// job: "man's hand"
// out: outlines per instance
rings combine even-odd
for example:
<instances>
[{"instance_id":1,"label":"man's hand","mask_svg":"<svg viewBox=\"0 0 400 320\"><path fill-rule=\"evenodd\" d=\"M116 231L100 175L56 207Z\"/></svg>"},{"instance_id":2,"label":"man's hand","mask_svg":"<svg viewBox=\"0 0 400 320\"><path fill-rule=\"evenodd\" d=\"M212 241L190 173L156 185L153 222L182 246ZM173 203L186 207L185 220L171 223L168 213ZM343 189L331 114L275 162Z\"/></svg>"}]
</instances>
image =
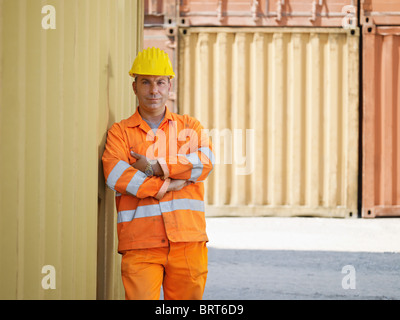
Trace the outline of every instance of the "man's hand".
<instances>
[{"instance_id":1,"label":"man's hand","mask_svg":"<svg viewBox=\"0 0 400 320\"><path fill-rule=\"evenodd\" d=\"M131 166L143 172L145 172L146 167L148 163L148 159L144 156L139 154L132 151L131 150L131 154L137 161ZM193 183L193 182L187 180L181 179L171 179L171 181L168 187L167 192L170 191L178 191L185 187ZM157 163L152 165L155 177L156 176L162 176L163 174L161 167L158 162L155 162Z\"/></svg>"},{"instance_id":2,"label":"man's hand","mask_svg":"<svg viewBox=\"0 0 400 320\"><path fill-rule=\"evenodd\" d=\"M144 156L139 154L132 151L131 150L131 154L137 161L131 166L143 172L145 172L147 164L148 164L149 160ZM157 161L156 163L152 165L154 176L162 176L163 174L161 167Z\"/></svg>"},{"instance_id":3,"label":"man's hand","mask_svg":"<svg viewBox=\"0 0 400 320\"><path fill-rule=\"evenodd\" d=\"M189 185L193 183L193 182L187 180L175 179L171 179L171 181L168 187L167 192L170 191L178 191L182 189L184 187Z\"/></svg>"},{"instance_id":4,"label":"man's hand","mask_svg":"<svg viewBox=\"0 0 400 320\"><path fill-rule=\"evenodd\" d=\"M143 172L145 172L146 167L148 163L148 161L146 157L142 155L136 153L132 151L131 150L131 154L136 160L136 162L131 166Z\"/></svg>"}]
</instances>

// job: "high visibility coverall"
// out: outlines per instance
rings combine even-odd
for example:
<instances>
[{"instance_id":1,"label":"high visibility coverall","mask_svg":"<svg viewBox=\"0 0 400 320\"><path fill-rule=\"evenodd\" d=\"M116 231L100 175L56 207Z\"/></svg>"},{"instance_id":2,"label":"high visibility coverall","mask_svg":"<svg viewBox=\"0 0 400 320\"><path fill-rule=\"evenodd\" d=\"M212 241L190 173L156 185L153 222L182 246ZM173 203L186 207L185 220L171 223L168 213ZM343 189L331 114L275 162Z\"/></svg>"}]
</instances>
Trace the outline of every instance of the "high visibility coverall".
<instances>
[{"instance_id":1,"label":"high visibility coverall","mask_svg":"<svg viewBox=\"0 0 400 320\"><path fill-rule=\"evenodd\" d=\"M108 132L106 147L102 158L105 178L107 186L116 192L116 204L118 215L118 252L126 256L126 260L132 259L132 253L138 258L140 251L143 255L143 249L160 248L170 248L167 253L173 249L177 248L176 243L204 243L208 241L206 229L204 206L204 187L203 182L212 170L214 161L214 157L211 144L199 121L187 115L172 114L166 106L165 116L155 134L137 111L131 117L113 125ZM158 161L163 171L163 177L149 176L131 166L136 160L130 153L131 150L139 154L144 155L149 159ZM171 179L183 179L194 182L178 191L166 192ZM186 251L189 251L188 246L184 246ZM169 246L174 242L174 248Z\"/></svg>"}]
</instances>

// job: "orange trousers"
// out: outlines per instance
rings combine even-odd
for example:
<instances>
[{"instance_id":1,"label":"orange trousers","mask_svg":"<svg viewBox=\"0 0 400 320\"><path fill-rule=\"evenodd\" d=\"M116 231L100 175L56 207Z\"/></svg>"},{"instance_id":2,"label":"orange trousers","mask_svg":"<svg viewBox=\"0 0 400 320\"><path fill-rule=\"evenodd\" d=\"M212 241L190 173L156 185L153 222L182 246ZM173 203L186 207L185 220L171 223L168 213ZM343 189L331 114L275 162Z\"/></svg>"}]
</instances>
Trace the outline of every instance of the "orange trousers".
<instances>
[{"instance_id":1,"label":"orange trousers","mask_svg":"<svg viewBox=\"0 0 400 320\"><path fill-rule=\"evenodd\" d=\"M205 242L179 242L177 243L169 242L169 247L130 250L123 253L121 265L122 280L125 290L125 298L128 300L159 300L162 284L165 300L201 300L203 295L208 271L207 265L208 261L207 254L208 250Z\"/></svg>"}]
</instances>

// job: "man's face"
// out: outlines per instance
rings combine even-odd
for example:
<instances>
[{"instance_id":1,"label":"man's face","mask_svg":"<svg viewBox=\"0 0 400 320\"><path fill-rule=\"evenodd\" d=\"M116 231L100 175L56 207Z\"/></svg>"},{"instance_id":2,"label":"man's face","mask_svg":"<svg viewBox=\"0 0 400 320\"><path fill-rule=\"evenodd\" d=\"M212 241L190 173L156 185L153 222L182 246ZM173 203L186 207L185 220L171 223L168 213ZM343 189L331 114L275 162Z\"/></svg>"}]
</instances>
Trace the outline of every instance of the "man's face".
<instances>
[{"instance_id":1,"label":"man's face","mask_svg":"<svg viewBox=\"0 0 400 320\"><path fill-rule=\"evenodd\" d=\"M144 109L151 112L165 107L167 101L169 96L169 92L171 88L171 83L168 76L138 75L135 82L133 82L133 89L139 101L139 106Z\"/></svg>"}]
</instances>

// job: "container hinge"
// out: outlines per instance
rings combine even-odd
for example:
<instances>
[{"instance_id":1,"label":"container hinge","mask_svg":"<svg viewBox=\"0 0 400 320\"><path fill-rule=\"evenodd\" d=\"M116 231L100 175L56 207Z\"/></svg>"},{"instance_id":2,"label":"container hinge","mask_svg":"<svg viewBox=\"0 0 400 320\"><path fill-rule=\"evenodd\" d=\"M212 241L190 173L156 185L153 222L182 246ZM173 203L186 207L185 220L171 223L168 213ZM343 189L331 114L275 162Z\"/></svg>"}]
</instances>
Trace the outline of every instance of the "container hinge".
<instances>
[{"instance_id":1,"label":"container hinge","mask_svg":"<svg viewBox=\"0 0 400 320\"><path fill-rule=\"evenodd\" d=\"M346 29L354 29L356 28L358 23L357 14L357 8L352 3L351 5L347 5L342 8L342 13L346 14L345 15L345 16L342 20L342 27Z\"/></svg>"},{"instance_id":2,"label":"container hinge","mask_svg":"<svg viewBox=\"0 0 400 320\"><path fill-rule=\"evenodd\" d=\"M285 2L285 0L278 0L277 3L277 17L275 18L278 22L282 20L282 7L284 6Z\"/></svg>"},{"instance_id":3,"label":"container hinge","mask_svg":"<svg viewBox=\"0 0 400 320\"><path fill-rule=\"evenodd\" d=\"M223 15L223 1L225 0L220 0L218 1L217 12L217 17L219 22L222 22L224 18Z\"/></svg>"},{"instance_id":4,"label":"container hinge","mask_svg":"<svg viewBox=\"0 0 400 320\"><path fill-rule=\"evenodd\" d=\"M314 22L316 21L317 13L317 6L318 6L322 7L323 3L323 0L314 0L312 4L311 17L309 20L310 22Z\"/></svg>"},{"instance_id":5,"label":"container hinge","mask_svg":"<svg viewBox=\"0 0 400 320\"><path fill-rule=\"evenodd\" d=\"M255 0L253 0L251 8L251 13L253 21L256 22L259 20L259 15L258 17L259 9L259 1Z\"/></svg>"}]
</instances>

